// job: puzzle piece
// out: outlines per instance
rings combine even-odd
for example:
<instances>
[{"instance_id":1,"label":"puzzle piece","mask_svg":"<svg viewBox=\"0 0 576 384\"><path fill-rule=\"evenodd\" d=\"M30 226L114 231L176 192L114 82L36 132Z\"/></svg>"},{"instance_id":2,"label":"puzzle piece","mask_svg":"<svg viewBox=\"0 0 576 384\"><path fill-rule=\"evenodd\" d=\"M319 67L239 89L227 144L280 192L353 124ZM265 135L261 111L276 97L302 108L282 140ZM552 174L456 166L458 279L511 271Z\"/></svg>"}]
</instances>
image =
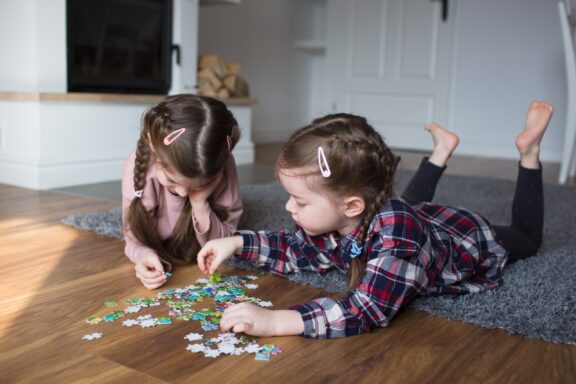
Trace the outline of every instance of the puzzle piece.
<instances>
[{"instance_id":1,"label":"puzzle piece","mask_svg":"<svg viewBox=\"0 0 576 384\"><path fill-rule=\"evenodd\" d=\"M201 340L203 337L201 334L197 333L190 333L183 337L189 341Z\"/></svg>"},{"instance_id":2,"label":"puzzle piece","mask_svg":"<svg viewBox=\"0 0 576 384\"><path fill-rule=\"evenodd\" d=\"M92 334L87 334L82 337L82 339L91 341L92 340L98 339L102 338L103 333L90 333Z\"/></svg>"}]
</instances>

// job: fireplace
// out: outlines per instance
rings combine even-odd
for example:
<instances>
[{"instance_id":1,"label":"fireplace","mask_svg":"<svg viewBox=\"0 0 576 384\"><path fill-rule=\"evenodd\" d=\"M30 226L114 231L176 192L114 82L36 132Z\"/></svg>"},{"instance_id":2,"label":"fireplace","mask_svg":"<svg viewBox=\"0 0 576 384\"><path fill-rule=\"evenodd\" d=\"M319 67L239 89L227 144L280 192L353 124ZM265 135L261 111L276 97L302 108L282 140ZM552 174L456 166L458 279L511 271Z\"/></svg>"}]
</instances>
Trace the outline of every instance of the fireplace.
<instances>
[{"instance_id":1,"label":"fireplace","mask_svg":"<svg viewBox=\"0 0 576 384\"><path fill-rule=\"evenodd\" d=\"M171 85L171 58L173 49L172 38L172 0L67 0L67 88L69 92L115 93L136 94L167 94Z\"/></svg>"}]
</instances>

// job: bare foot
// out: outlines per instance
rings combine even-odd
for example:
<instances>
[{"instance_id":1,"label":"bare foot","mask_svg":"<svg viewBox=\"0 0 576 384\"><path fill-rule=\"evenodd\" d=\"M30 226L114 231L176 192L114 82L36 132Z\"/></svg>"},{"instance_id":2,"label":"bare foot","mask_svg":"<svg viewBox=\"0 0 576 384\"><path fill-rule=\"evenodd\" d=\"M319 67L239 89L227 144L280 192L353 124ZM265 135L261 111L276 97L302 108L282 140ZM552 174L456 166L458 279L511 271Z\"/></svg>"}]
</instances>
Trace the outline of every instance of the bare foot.
<instances>
[{"instance_id":1,"label":"bare foot","mask_svg":"<svg viewBox=\"0 0 576 384\"><path fill-rule=\"evenodd\" d=\"M429 158L429 161L433 164L440 167L444 167L453 152L459 143L459 137L454 133L447 130L438 124L436 123L430 123L425 126L425 130L429 131L432 136L434 143L434 148L432 153Z\"/></svg>"},{"instance_id":2,"label":"bare foot","mask_svg":"<svg viewBox=\"0 0 576 384\"><path fill-rule=\"evenodd\" d=\"M554 110L552 105L544 101L533 101L527 111L525 125L523 131L516 137L516 145L520 154L520 162L523 167L527 168L536 169L540 168L539 156L540 152L540 144L541 140L550 120Z\"/></svg>"}]
</instances>

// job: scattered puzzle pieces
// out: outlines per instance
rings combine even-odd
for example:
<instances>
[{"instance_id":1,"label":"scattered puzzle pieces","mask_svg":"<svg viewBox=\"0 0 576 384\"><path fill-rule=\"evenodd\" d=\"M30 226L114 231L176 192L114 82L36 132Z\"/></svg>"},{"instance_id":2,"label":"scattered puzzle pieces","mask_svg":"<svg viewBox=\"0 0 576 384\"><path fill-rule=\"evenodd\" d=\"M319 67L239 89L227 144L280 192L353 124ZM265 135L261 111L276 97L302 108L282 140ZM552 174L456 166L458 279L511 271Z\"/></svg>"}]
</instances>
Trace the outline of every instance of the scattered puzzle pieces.
<instances>
[{"instance_id":1,"label":"scattered puzzle pieces","mask_svg":"<svg viewBox=\"0 0 576 384\"><path fill-rule=\"evenodd\" d=\"M205 357L215 358L223 354L228 355L239 355L245 353L254 353L256 360L268 361L271 355L281 353L280 348L272 344L266 344L263 346L256 344L256 338L237 337L234 333L223 333L212 339L203 341L202 343L188 344L185 350L195 353L203 353Z\"/></svg>"},{"instance_id":2,"label":"scattered puzzle pieces","mask_svg":"<svg viewBox=\"0 0 576 384\"><path fill-rule=\"evenodd\" d=\"M223 311L232 304L242 302L251 302L264 307L272 307L272 302L246 296L246 289L255 290L259 285L249 282L258 279L252 275L243 277L235 276L224 276L215 272L209 279L203 278L197 279L195 284L189 285L183 288L169 289L159 292L155 298L133 298L126 301L126 308L103 316L92 316L86 319L87 324L96 325L102 322L113 322L125 316L139 313L142 309L160 305L164 303L169 308L167 316L154 317L150 314L141 315L136 318L122 320L122 326L133 327L138 325L142 328L148 328L160 325L171 325L174 320L187 321L199 321L202 329L206 332L217 331ZM271 356L281 352L280 348L272 344L260 345L256 342L257 338L231 333L218 334L218 336L210 339L205 339L201 333L190 333L184 337L188 342L204 340L195 344L188 344L185 350L195 353L203 353L205 357L215 358L221 355L239 355L245 353L253 353L256 360L267 361ZM196 308L197 304L203 302L208 298L212 299L215 308ZM94 340L102 337L102 333L93 333L83 336L84 340ZM107 300L103 305L110 307L119 305L116 300Z\"/></svg>"}]
</instances>

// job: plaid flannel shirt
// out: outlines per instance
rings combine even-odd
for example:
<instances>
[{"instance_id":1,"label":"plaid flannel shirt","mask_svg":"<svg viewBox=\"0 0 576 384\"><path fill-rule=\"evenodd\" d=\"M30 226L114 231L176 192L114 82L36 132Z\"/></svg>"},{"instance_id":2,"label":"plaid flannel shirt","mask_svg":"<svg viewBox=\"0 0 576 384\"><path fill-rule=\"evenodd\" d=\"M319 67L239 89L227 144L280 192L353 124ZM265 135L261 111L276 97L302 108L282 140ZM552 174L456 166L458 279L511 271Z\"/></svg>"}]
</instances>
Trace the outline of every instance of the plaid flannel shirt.
<instances>
[{"instance_id":1,"label":"plaid flannel shirt","mask_svg":"<svg viewBox=\"0 0 576 384\"><path fill-rule=\"evenodd\" d=\"M334 338L360 334L378 327L385 327L398 311L419 295L480 292L497 287L502 281L502 270L507 260L507 252L499 245L488 222L479 215L463 209L426 203L412 207L399 198L393 197L378 211L370 225L361 256L366 263L366 269L360 284L343 299L320 298L290 307L300 313L305 324L304 336L315 338ZM334 267L345 273L349 269L352 244L359 234L356 230L335 242L333 235L311 236L297 226L295 231L262 232L239 231L245 241L242 254L237 256L278 275L284 275L302 270L322 272Z\"/></svg>"}]
</instances>

